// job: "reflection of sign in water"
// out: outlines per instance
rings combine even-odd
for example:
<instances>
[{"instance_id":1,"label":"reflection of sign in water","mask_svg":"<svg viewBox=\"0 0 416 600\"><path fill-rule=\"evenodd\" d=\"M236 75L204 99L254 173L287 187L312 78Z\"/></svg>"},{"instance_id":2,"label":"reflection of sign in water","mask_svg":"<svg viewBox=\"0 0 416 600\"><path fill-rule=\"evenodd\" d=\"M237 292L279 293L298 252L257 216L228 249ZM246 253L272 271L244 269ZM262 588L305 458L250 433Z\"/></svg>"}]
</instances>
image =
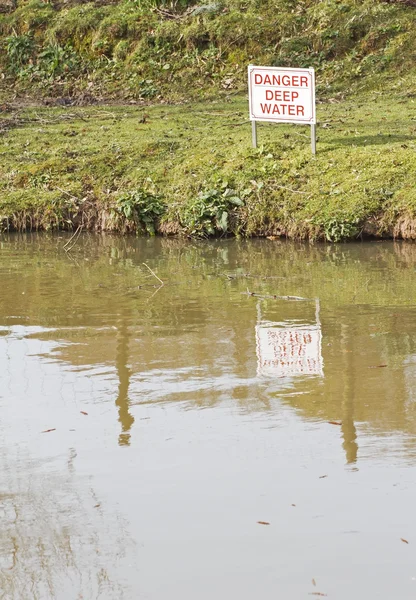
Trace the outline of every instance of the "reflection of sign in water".
<instances>
[{"instance_id":1,"label":"reflection of sign in water","mask_svg":"<svg viewBox=\"0 0 416 600\"><path fill-rule=\"evenodd\" d=\"M256 342L258 362L258 375L265 375L281 377L287 377L299 375L318 375L323 376L323 364L321 352L321 330L319 325L296 327L283 324L263 322L256 326Z\"/></svg>"}]
</instances>

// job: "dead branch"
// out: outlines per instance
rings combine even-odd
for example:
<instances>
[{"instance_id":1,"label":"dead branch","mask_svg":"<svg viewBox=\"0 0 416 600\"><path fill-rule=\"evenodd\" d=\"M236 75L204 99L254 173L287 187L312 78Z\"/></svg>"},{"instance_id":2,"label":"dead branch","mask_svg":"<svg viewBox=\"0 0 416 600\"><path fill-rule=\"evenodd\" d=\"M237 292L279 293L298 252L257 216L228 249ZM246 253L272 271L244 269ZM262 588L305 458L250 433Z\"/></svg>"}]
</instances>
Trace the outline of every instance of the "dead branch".
<instances>
[{"instance_id":1,"label":"dead branch","mask_svg":"<svg viewBox=\"0 0 416 600\"><path fill-rule=\"evenodd\" d=\"M162 287L164 284L164 283L154 272L147 264L143 262L143 264L150 272L161 284Z\"/></svg>"},{"instance_id":2,"label":"dead branch","mask_svg":"<svg viewBox=\"0 0 416 600\"><path fill-rule=\"evenodd\" d=\"M65 251L66 252L70 252L77 242L81 232L83 228L83 225L80 225L68 241L63 247ZM74 243L70 246L69 246L72 240L74 240Z\"/></svg>"},{"instance_id":3,"label":"dead branch","mask_svg":"<svg viewBox=\"0 0 416 600\"><path fill-rule=\"evenodd\" d=\"M301 297L295 296L285 296L273 295L261 294L256 292L252 292L248 290L248 287L246 292L242 292L242 294L258 298L267 299L287 300L298 301L309 301L312 299L308 298Z\"/></svg>"}]
</instances>

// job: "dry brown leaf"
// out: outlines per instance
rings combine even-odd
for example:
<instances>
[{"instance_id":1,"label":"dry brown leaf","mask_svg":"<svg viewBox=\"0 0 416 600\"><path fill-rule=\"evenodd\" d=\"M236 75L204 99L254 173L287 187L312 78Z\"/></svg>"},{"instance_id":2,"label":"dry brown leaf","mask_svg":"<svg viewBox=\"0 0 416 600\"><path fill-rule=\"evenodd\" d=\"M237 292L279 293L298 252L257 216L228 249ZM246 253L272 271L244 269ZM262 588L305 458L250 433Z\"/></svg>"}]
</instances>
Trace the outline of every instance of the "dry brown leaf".
<instances>
[{"instance_id":1,"label":"dry brown leaf","mask_svg":"<svg viewBox=\"0 0 416 600\"><path fill-rule=\"evenodd\" d=\"M50 428L52 429L48 429L41 432L42 433L46 433L54 431L56 431L56 428Z\"/></svg>"},{"instance_id":2,"label":"dry brown leaf","mask_svg":"<svg viewBox=\"0 0 416 600\"><path fill-rule=\"evenodd\" d=\"M257 521L258 524L265 525L270 525L270 523L265 521Z\"/></svg>"},{"instance_id":3,"label":"dry brown leaf","mask_svg":"<svg viewBox=\"0 0 416 600\"><path fill-rule=\"evenodd\" d=\"M88 415L88 413L84 411L80 411L80 413L84 415Z\"/></svg>"},{"instance_id":4,"label":"dry brown leaf","mask_svg":"<svg viewBox=\"0 0 416 600\"><path fill-rule=\"evenodd\" d=\"M402 542L407 543L405 544L409 544L408 540L404 539L405 538L400 538Z\"/></svg>"},{"instance_id":5,"label":"dry brown leaf","mask_svg":"<svg viewBox=\"0 0 416 600\"><path fill-rule=\"evenodd\" d=\"M328 421L329 424L341 426L342 424L342 422L334 421Z\"/></svg>"},{"instance_id":6,"label":"dry brown leaf","mask_svg":"<svg viewBox=\"0 0 416 600\"><path fill-rule=\"evenodd\" d=\"M313 586L317 587L316 586L316 582L314 578L313 577L312 582Z\"/></svg>"}]
</instances>

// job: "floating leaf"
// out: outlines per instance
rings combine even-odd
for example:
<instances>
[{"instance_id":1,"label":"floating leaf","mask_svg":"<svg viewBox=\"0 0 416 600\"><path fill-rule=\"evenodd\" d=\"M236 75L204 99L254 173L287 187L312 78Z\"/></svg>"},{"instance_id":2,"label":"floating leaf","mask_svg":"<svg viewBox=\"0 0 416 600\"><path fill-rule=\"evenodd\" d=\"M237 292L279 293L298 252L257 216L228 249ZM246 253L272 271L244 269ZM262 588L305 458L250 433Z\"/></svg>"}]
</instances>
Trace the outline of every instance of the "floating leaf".
<instances>
[{"instance_id":1,"label":"floating leaf","mask_svg":"<svg viewBox=\"0 0 416 600\"><path fill-rule=\"evenodd\" d=\"M41 432L42 433L46 433L54 431L56 431L56 428L50 428L52 429L48 429Z\"/></svg>"},{"instance_id":2,"label":"floating leaf","mask_svg":"<svg viewBox=\"0 0 416 600\"><path fill-rule=\"evenodd\" d=\"M270 523L265 521L257 521L258 524L265 525L270 525Z\"/></svg>"},{"instance_id":3,"label":"floating leaf","mask_svg":"<svg viewBox=\"0 0 416 600\"><path fill-rule=\"evenodd\" d=\"M334 421L328 421L329 424L340 426L342 425L342 422Z\"/></svg>"},{"instance_id":4,"label":"floating leaf","mask_svg":"<svg viewBox=\"0 0 416 600\"><path fill-rule=\"evenodd\" d=\"M408 540L404 539L405 538L400 538L402 542L407 543L405 544L409 544Z\"/></svg>"}]
</instances>

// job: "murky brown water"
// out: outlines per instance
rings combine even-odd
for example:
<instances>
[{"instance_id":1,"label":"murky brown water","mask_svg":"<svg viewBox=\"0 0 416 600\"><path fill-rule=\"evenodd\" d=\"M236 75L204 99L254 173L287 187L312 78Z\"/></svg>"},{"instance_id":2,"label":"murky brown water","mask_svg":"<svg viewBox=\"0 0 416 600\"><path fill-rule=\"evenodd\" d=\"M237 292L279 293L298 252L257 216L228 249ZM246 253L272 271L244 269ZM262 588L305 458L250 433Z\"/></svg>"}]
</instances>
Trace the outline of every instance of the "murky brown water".
<instances>
[{"instance_id":1,"label":"murky brown water","mask_svg":"<svg viewBox=\"0 0 416 600\"><path fill-rule=\"evenodd\" d=\"M325 594L331 599L415 599L416 589L416 245L382 243L314 247L266 241L193 243L183 241L83 236L69 256L62 249L67 237L11 236L0 239L0 597L10 600L95 600L203 600L302 599ZM302 301L267 298L274 295L295 295L310 299ZM162 287L143 262L166 284ZM242 294L248 289L266 298Z\"/></svg>"}]
</instances>

